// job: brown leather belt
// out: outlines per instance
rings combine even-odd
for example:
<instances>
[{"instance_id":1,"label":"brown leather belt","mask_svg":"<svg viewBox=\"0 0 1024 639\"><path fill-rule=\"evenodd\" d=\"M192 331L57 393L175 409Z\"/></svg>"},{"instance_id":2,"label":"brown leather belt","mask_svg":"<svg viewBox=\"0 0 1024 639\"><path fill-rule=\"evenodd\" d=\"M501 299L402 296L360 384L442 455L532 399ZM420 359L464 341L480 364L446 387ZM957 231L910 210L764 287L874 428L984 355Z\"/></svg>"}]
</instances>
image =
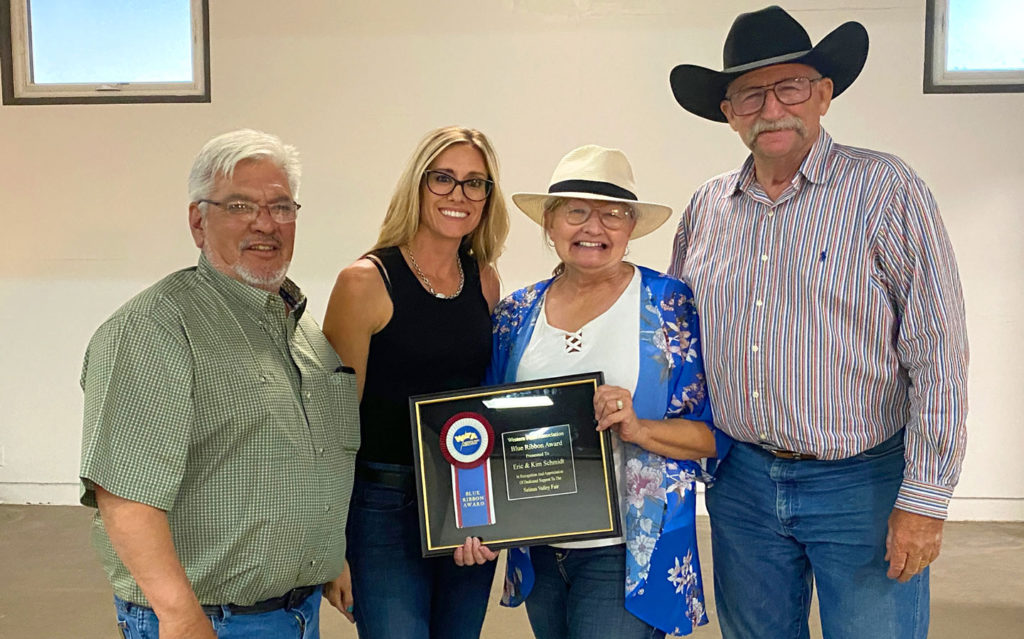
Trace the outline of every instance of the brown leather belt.
<instances>
[{"instance_id":1,"label":"brown leather belt","mask_svg":"<svg viewBox=\"0 0 1024 639\"><path fill-rule=\"evenodd\" d=\"M805 453L776 448L765 445L761 445L760 447L777 458L796 461L803 460L816 460L817 458L815 454Z\"/></svg>"}]
</instances>

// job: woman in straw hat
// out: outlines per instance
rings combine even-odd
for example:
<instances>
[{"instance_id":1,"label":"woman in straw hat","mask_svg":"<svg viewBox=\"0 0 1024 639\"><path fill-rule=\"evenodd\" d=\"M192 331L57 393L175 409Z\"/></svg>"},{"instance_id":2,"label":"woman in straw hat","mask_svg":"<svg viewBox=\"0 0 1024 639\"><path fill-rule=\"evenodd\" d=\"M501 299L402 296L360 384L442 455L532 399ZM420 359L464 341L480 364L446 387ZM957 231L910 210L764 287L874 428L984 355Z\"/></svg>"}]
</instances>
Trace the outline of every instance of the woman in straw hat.
<instances>
[{"instance_id":1,"label":"woman in straw hat","mask_svg":"<svg viewBox=\"0 0 1024 639\"><path fill-rule=\"evenodd\" d=\"M502 383L601 370L607 383L597 389L594 402L598 430L610 429L624 520L624 537L510 550L504 604L517 605L525 599L531 627L539 639L604 636L617 638L662 636L663 632L683 634L706 622L694 524L694 478L703 475L697 460L715 455L716 445L700 352L699 328L691 291L679 280L623 261L629 240L653 232L672 215L669 207L637 200L630 163L621 151L590 145L573 150L559 162L547 193L514 194L514 203L541 227L561 261L552 278L511 293L495 310L494 347L488 383Z\"/></svg>"},{"instance_id":2,"label":"woman in straw hat","mask_svg":"<svg viewBox=\"0 0 1024 639\"><path fill-rule=\"evenodd\" d=\"M496 156L488 139L477 130L449 126L426 134L399 179L375 247L366 255L341 271L328 305L323 330L345 364L355 369L360 397L361 440L347 528L351 589L332 583L324 595L356 624L360 638L467 639L480 636L495 565L456 566L450 558L421 558L408 412L408 396L480 385L492 353L490 313L501 292L494 264L508 232L508 215L498 181Z\"/></svg>"}]
</instances>

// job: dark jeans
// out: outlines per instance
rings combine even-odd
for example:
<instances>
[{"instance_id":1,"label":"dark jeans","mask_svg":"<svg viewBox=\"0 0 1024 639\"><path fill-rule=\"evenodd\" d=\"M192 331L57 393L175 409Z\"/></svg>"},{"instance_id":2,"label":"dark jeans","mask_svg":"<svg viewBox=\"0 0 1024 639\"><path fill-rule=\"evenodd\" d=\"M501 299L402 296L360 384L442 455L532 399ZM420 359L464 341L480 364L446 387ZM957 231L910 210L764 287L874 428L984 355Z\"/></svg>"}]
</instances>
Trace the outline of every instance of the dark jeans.
<instances>
[{"instance_id":1,"label":"dark jeans","mask_svg":"<svg viewBox=\"0 0 1024 639\"><path fill-rule=\"evenodd\" d=\"M352 572L354 609L360 639L475 639L479 637L486 610L496 562L474 567L460 567L449 557L421 558L418 516L414 489L403 490L357 479L354 486L347 527L348 546L347 557ZM386 470L413 473L410 467L362 462L365 466Z\"/></svg>"},{"instance_id":2,"label":"dark jeans","mask_svg":"<svg viewBox=\"0 0 1024 639\"><path fill-rule=\"evenodd\" d=\"M564 549L547 546L535 546L530 549L530 555L536 578L535 584L525 603L531 627L537 639L590 639L600 637L620 639L661 639L664 633L646 624L625 609L625 544L587 549Z\"/></svg>"},{"instance_id":3,"label":"dark jeans","mask_svg":"<svg viewBox=\"0 0 1024 639\"><path fill-rule=\"evenodd\" d=\"M929 586L927 569L903 585L886 577L885 546L889 516L902 481L905 462L902 430L895 437L857 456L839 461L781 460L751 444L736 443L719 467L716 482L706 491L706 503L711 519L716 605L724 639L807 639L812 583L816 581L823 636L829 639L862 639L869 636L890 639L924 639L928 629Z\"/></svg>"}]
</instances>

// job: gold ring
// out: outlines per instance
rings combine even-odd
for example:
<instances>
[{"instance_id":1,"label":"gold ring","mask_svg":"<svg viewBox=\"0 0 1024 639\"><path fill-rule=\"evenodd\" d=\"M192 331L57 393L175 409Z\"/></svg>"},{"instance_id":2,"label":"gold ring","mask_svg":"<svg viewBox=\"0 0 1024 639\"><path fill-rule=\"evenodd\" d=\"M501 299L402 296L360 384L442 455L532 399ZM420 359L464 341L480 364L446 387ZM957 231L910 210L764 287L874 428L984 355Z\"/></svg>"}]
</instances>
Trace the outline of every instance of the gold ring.
<instances>
[{"instance_id":1,"label":"gold ring","mask_svg":"<svg viewBox=\"0 0 1024 639\"><path fill-rule=\"evenodd\" d=\"M623 402L621 399L617 399L619 400L616 400L616 404L617 410L622 410L624 406Z\"/></svg>"}]
</instances>

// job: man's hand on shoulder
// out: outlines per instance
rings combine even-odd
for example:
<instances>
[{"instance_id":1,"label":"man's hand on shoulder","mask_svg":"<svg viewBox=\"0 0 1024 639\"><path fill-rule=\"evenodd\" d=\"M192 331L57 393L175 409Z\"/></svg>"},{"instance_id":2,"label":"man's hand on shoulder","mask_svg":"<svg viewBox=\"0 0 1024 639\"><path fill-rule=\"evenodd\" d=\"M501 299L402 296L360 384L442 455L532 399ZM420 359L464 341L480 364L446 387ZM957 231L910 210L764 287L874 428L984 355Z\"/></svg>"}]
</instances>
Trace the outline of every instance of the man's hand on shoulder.
<instances>
[{"instance_id":1,"label":"man's hand on shoulder","mask_svg":"<svg viewBox=\"0 0 1024 639\"><path fill-rule=\"evenodd\" d=\"M889 562L887 577L903 583L922 571L938 557L941 545L944 520L913 513L894 508L889 518L885 560Z\"/></svg>"}]
</instances>

